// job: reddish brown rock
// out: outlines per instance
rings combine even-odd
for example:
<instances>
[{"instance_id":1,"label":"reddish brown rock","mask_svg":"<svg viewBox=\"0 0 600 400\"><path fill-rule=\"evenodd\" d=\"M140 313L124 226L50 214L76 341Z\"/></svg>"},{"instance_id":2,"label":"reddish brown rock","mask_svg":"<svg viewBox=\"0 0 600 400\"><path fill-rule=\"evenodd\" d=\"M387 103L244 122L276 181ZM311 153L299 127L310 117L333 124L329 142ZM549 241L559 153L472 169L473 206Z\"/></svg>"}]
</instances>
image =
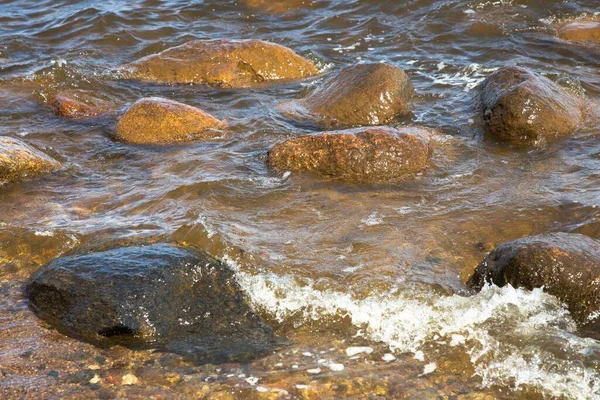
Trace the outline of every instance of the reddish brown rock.
<instances>
[{"instance_id":1,"label":"reddish brown rock","mask_svg":"<svg viewBox=\"0 0 600 400\"><path fill-rule=\"evenodd\" d=\"M75 91L62 91L57 93L53 93L48 96L48 105L56 115L71 118L82 118L98 116L115 108L107 101L99 98L86 91L80 90Z\"/></svg>"},{"instance_id":2,"label":"reddish brown rock","mask_svg":"<svg viewBox=\"0 0 600 400\"><path fill-rule=\"evenodd\" d=\"M115 135L118 140L136 144L166 144L203 139L212 139L220 137L224 134L218 130L225 127L226 123L197 108L168 99L154 97L140 99L129 108L121 117L118 122Z\"/></svg>"},{"instance_id":3,"label":"reddish brown rock","mask_svg":"<svg viewBox=\"0 0 600 400\"><path fill-rule=\"evenodd\" d=\"M558 29L558 35L561 39L569 41L588 41L600 43L600 21L585 21L583 22L573 22L565 24Z\"/></svg>"},{"instance_id":4,"label":"reddish brown rock","mask_svg":"<svg viewBox=\"0 0 600 400\"><path fill-rule=\"evenodd\" d=\"M204 84L230 88L239 88L257 86L265 83L304 78L318 73L316 66L290 49L279 45L259 40L243 40L237 41L221 39L217 40L199 40L186 43L143 58L124 66L124 77L162 83L179 84L185 83Z\"/></svg>"},{"instance_id":5,"label":"reddish brown rock","mask_svg":"<svg viewBox=\"0 0 600 400\"><path fill-rule=\"evenodd\" d=\"M480 96L483 115L484 128L487 134L504 141L516 143L522 143L541 142L569 134L576 130L583 121L583 100L579 97L546 78L535 74L528 70L517 67L501 68L488 77L480 86Z\"/></svg>"},{"instance_id":6,"label":"reddish brown rock","mask_svg":"<svg viewBox=\"0 0 600 400\"><path fill-rule=\"evenodd\" d=\"M492 282L500 287L510 283L513 287L522 287L530 290L536 288L543 287L545 291L555 296L565 303L576 320L582 324L591 323L590 318L596 319L600 306L600 241L578 234L554 233L523 238L503 244L490 253L477 268L467 284L479 291L486 282Z\"/></svg>"},{"instance_id":7,"label":"reddish brown rock","mask_svg":"<svg viewBox=\"0 0 600 400\"><path fill-rule=\"evenodd\" d=\"M264 12L276 14L282 13L308 7L314 2L310 0L245 0L245 4L249 7L257 9Z\"/></svg>"},{"instance_id":8,"label":"reddish brown rock","mask_svg":"<svg viewBox=\"0 0 600 400\"><path fill-rule=\"evenodd\" d=\"M305 98L280 105L280 109L285 116L295 119L313 121L320 125L328 127L348 127L385 124L397 118L410 113L409 102L413 94L413 87L407 75L399 68L383 63L375 64L360 64L345 68L329 77L310 94Z\"/></svg>"},{"instance_id":9,"label":"reddish brown rock","mask_svg":"<svg viewBox=\"0 0 600 400\"><path fill-rule=\"evenodd\" d=\"M324 133L316 135L306 135L286 141L273 147L268 154L268 164L277 171L311 172L321 175L359 183L393 182L402 180L426 168L431 150L429 143L431 133L423 128L412 127L396 129L387 127L374 127Z\"/></svg>"},{"instance_id":10,"label":"reddish brown rock","mask_svg":"<svg viewBox=\"0 0 600 400\"><path fill-rule=\"evenodd\" d=\"M7 182L18 181L30 177L53 171L58 169L62 165L51 157L19 140L8 137L0 137L0 184Z\"/></svg>"}]
</instances>

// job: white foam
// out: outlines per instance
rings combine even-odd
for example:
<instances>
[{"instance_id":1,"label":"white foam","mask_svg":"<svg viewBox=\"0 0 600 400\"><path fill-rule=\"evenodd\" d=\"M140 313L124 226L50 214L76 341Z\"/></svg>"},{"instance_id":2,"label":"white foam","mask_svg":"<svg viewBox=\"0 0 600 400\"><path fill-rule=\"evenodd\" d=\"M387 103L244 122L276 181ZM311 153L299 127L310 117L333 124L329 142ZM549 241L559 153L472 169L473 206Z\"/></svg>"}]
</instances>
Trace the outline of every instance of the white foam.
<instances>
[{"instance_id":1,"label":"white foam","mask_svg":"<svg viewBox=\"0 0 600 400\"><path fill-rule=\"evenodd\" d=\"M582 339L570 334L576 327L568 312L558 300L539 289L529 291L506 286L502 288L487 286L476 296L466 297L456 295L444 296L425 291L397 291L393 293L373 293L367 298L354 298L351 293L332 290L316 291L309 279L299 284L292 275L261 274L253 275L241 271L230 258L224 260L233 266L240 284L256 307L267 312L280 321L301 315L305 321L316 320L330 316L347 317L370 340L386 342L392 351L422 354L427 352L425 344L433 342L464 347L473 364L476 374L480 376L485 387L495 384L519 388L523 385L532 386L545 396L586 399L600 395L600 373L579 360L559 356L549 351L543 341L556 345L557 340L564 340L563 347L577 348L582 360L588 354L600 351L600 343L590 339ZM435 362L436 354L427 354L428 362Z\"/></svg>"}]
</instances>

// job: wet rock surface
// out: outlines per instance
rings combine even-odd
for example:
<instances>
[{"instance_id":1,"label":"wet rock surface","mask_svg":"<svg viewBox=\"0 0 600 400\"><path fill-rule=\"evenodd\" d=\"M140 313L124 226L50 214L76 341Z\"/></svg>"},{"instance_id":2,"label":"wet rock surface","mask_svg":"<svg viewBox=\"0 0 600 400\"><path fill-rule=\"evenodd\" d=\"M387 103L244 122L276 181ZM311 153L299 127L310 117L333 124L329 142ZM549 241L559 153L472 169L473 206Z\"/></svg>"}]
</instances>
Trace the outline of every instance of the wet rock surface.
<instances>
[{"instance_id":1,"label":"wet rock surface","mask_svg":"<svg viewBox=\"0 0 600 400\"><path fill-rule=\"evenodd\" d=\"M309 7L314 3L314 0L248 0L243 1L248 7L260 10L260 11L270 13L276 14L283 13Z\"/></svg>"},{"instance_id":2,"label":"wet rock surface","mask_svg":"<svg viewBox=\"0 0 600 400\"><path fill-rule=\"evenodd\" d=\"M325 176L338 178L353 182L390 182L399 181L426 168L431 149L429 143L431 133L425 129L416 127L400 128L374 127L332 132L315 135L306 135L286 141L273 147L268 154L268 164L277 171L310 172Z\"/></svg>"},{"instance_id":3,"label":"wet rock surface","mask_svg":"<svg viewBox=\"0 0 600 400\"><path fill-rule=\"evenodd\" d=\"M0 184L8 182L18 181L45 173L57 170L61 167L60 163L48 155L17 139L0 136Z\"/></svg>"},{"instance_id":4,"label":"wet rock surface","mask_svg":"<svg viewBox=\"0 0 600 400\"><path fill-rule=\"evenodd\" d=\"M329 77L305 98L280 105L281 112L287 117L294 119L312 121L319 125L327 127L349 127L385 124L410 113L410 107L409 102L414 92L412 84L404 71L397 67L382 63L375 64L363 64L347 67Z\"/></svg>"},{"instance_id":5,"label":"wet rock surface","mask_svg":"<svg viewBox=\"0 0 600 400\"><path fill-rule=\"evenodd\" d=\"M271 331L256 314L251 311L230 270L224 265L206 254L164 244L122 248L101 252L69 256L57 259L41 268L26 285L25 291L33 311L61 332L101 346L121 345L132 348L155 348L179 354L197 363L250 360L270 350L275 343Z\"/></svg>"},{"instance_id":6,"label":"wet rock surface","mask_svg":"<svg viewBox=\"0 0 600 400\"><path fill-rule=\"evenodd\" d=\"M581 22L573 22L565 24L558 29L558 35L561 39L571 41L587 41L600 43L600 21L585 21Z\"/></svg>"},{"instance_id":7,"label":"wet rock surface","mask_svg":"<svg viewBox=\"0 0 600 400\"><path fill-rule=\"evenodd\" d=\"M555 296L565 303L576 320L583 325L591 322L590 318L595 319L600 305L600 242L584 235L567 233L554 233L523 238L503 244L491 252L477 268L467 283L471 287L479 291L486 282L492 282L500 287L509 284L515 287L523 287L529 290L543 286L545 291Z\"/></svg>"},{"instance_id":8,"label":"wet rock surface","mask_svg":"<svg viewBox=\"0 0 600 400\"><path fill-rule=\"evenodd\" d=\"M87 91L79 90L75 91L61 91L54 93L50 93L47 98L47 104L56 115L75 119L93 117L112 111L115 107L109 101L102 99Z\"/></svg>"},{"instance_id":9,"label":"wet rock surface","mask_svg":"<svg viewBox=\"0 0 600 400\"><path fill-rule=\"evenodd\" d=\"M480 86L480 96L484 128L487 134L503 141L519 144L545 141L572 133L579 127L583 120L583 100L579 97L546 78L526 69L518 67L507 67L499 70L488 77Z\"/></svg>"},{"instance_id":10,"label":"wet rock surface","mask_svg":"<svg viewBox=\"0 0 600 400\"><path fill-rule=\"evenodd\" d=\"M116 127L115 135L116 139L124 142L136 144L166 144L204 139L211 139L222 137L223 133L219 129L224 128L227 124L200 109L168 99L153 97L138 100L120 117Z\"/></svg>"},{"instance_id":11,"label":"wet rock surface","mask_svg":"<svg viewBox=\"0 0 600 400\"><path fill-rule=\"evenodd\" d=\"M188 42L182 45L165 50L160 53L148 56L124 66L124 77L161 83L181 84L183 83L204 84L228 88L240 88L256 86L271 82L299 79L318 74L318 70L312 62L300 56L290 49L276 44L259 40L200 40Z\"/></svg>"}]
</instances>

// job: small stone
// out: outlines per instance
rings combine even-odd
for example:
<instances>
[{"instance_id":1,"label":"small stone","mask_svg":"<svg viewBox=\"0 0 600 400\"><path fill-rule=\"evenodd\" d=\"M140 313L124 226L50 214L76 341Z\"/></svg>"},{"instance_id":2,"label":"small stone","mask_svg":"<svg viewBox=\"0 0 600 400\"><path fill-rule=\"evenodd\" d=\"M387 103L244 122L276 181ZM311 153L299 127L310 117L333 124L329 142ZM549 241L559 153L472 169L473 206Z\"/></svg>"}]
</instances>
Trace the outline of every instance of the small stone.
<instances>
[{"instance_id":1,"label":"small stone","mask_svg":"<svg viewBox=\"0 0 600 400\"><path fill-rule=\"evenodd\" d=\"M344 369L344 365L340 363L332 363L328 365L328 367L331 371L338 372L343 371Z\"/></svg>"},{"instance_id":2,"label":"small stone","mask_svg":"<svg viewBox=\"0 0 600 400\"><path fill-rule=\"evenodd\" d=\"M134 375L130 373L127 374L122 376L122 385L134 385L138 383L138 378Z\"/></svg>"},{"instance_id":3,"label":"small stone","mask_svg":"<svg viewBox=\"0 0 600 400\"><path fill-rule=\"evenodd\" d=\"M437 368L437 367L436 363L429 363L424 366L424 368L423 373L419 376L422 376L430 374L436 370Z\"/></svg>"},{"instance_id":4,"label":"small stone","mask_svg":"<svg viewBox=\"0 0 600 400\"><path fill-rule=\"evenodd\" d=\"M390 362L396 360L396 358L393 354L389 353L387 353L382 356L382 360L386 362Z\"/></svg>"},{"instance_id":5,"label":"small stone","mask_svg":"<svg viewBox=\"0 0 600 400\"><path fill-rule=\"evenodd\" d=\"M315 368L311 369L307 369L307 373L312 374L317 374L321 373L322 370L319 368Z\"/></svg>"},{"instance_id":6,"label":"small stone","mask_svg":"<svg viewBox=\"0 0 600 400\"><path fill-rule=\"evenodd\" d=\"M369 354L373 353L373 349L370 347L363 346L365 347L350 347L346 348L345 352L348 357L351 357L360 354L364 353L365 354Z\"/></svg>"}]
</instances>

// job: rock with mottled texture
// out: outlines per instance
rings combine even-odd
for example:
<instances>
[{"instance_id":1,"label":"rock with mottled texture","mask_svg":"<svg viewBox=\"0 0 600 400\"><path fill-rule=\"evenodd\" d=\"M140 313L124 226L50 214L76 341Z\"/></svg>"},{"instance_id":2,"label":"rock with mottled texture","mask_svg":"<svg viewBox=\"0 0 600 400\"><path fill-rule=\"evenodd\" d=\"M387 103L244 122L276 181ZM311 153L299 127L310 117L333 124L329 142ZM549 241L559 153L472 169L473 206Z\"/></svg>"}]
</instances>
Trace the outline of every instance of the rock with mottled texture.
<instances>
[{"instance_id":1,"label":"rock with mottled texture","mask_svg":"<svg viewBox=\"0 0 600 400\"><path fill-rule=\"evenodd\" d=\"M565 24L558 29L558 35L561 39L569 41L587 41L600 43L600 21L585 21L583 22L573 22Z\"/></svg>"},{"instance_id":2,"label":"rock with mottled texture","mask_svg":"<svg viewBox=\"0 0 600 400\"><path fill-rule=\"evenodd\" d=\"M176 84L205 84L228 88L238 88L251 87L274 82L301 79L318 73L317 67L310 61L300 56L290 49L277 44L258 40L232 40L217 39L191 41L179 46L167 49L157 54L151 55L124 66L123 77L161 83Z\"/></svg>"},{"instance_id":3,"label":"rock with mottled texture","mask_svg":"<svg viewBox=\"0 0 600 400\"><path fill-rule=\"evenodd\" d=\"M590 319L597 319L600 306L600 241L579 234L561 233L553 233L518 239L501 245L491 252L477 268L467 283L471 287L479 291L487 281L500 286L509 285L531 289L543 287L545 291L555 296L565 303L576 320L583 325L593 323Z\"/></svg>"},{"instance_id":4,"label":"rock with mottled texture","mask_svg":"<svg viewBox=\"0 0 600 400\"><path fill-rule=\"evenodd\" d=\"M115 135L116 139L124 142L136 144L167 144L204 139L214 139L220 137L224 134L220 129L224 128L226 124L200 109L168 99L154 97L140 99L135 103L120 117L116 127Z\"/></svg>"},{"instance_id":5,"label":"rock with mottled texture","mask_svg":"<svg viewBox=\"0 0 600 400\"><path fill-rule=\"evenodd\" d=\"M229 360L248 360L271 348L273 341L271 331L257 315L252 312L231 270L225 265L205 253L164 244L118 248L106 251L86 253L59 258L40 268L26 285L26 294L34 311L61 332L101 346L122 345L132 348L158 348L184 355L198 361L222 362Z\"/></svg>"},{"instance_id":6,"label":"rock with mottled texture","mask_svg":"<svg viewBox=\"0 0 600 400\"><path fill-rule=\"evenodd\" d=\"M48 105L56 115L75 119L80 118L84 118L97 116L113 110L114 106L110 104L107 100L102 99L87 91L81 90L75 91L63 91L49 94L47 100Z\"/></svg>"},{"instance_id":7,"label":"rock with mottled texture","mask_svg":"<svg viewBox=\"0 0 600 400\"><path fill-rule=\"evenodd\" d=\"M268 154L268 164L276 171L310 172L320 175L341 179L352 182L363 183L391 182L400 181L426 168L431 150L429 142L431 133L423 128L411 127L405 128L371 127L303 136L286 141L273 147Z\"/></svg>"},{"instance_id":8,"label":"rock with mottled texture","mask_svg":"<svg viewBox=\"0 0 600 400\"><path fill-rule=\"evenodd\" d=\"M575 131L583 121L583 100L579 97L546 78L521 67L507 67L499 70L490 75L481 85L479 89L484 127L487 134L501 140L518 144L537 143L547 141L557 137L567 135Z\"/></svg>"},{"instance_id":9,"label":"rock with mottled texture","mask_svg":"<svg viewBox=\"0 0 600 400\"><path fill-rule=\"evenodd\" d=\"M305 98L279 105L281 112L287 117L294 119L312 121L319 125L327 127L350 127L385 124L410 113L410 107L409 103L414 91L411 83L406 73L402 69L383 63L363 64L347 67L329 77Z\"/></svg>"},{"instance_id":10,"label":"rock with mottled texture","mask_svg":"<svg viewBox=\"0 0 600 400\"><path fill-rule=\"evenodd\" d=\"M57 170L61 167L60 163L51 157L21 141L10 137L0 137L0 184L3 183L17 181L30 177Z\"/></svg>"}]
</instances>

